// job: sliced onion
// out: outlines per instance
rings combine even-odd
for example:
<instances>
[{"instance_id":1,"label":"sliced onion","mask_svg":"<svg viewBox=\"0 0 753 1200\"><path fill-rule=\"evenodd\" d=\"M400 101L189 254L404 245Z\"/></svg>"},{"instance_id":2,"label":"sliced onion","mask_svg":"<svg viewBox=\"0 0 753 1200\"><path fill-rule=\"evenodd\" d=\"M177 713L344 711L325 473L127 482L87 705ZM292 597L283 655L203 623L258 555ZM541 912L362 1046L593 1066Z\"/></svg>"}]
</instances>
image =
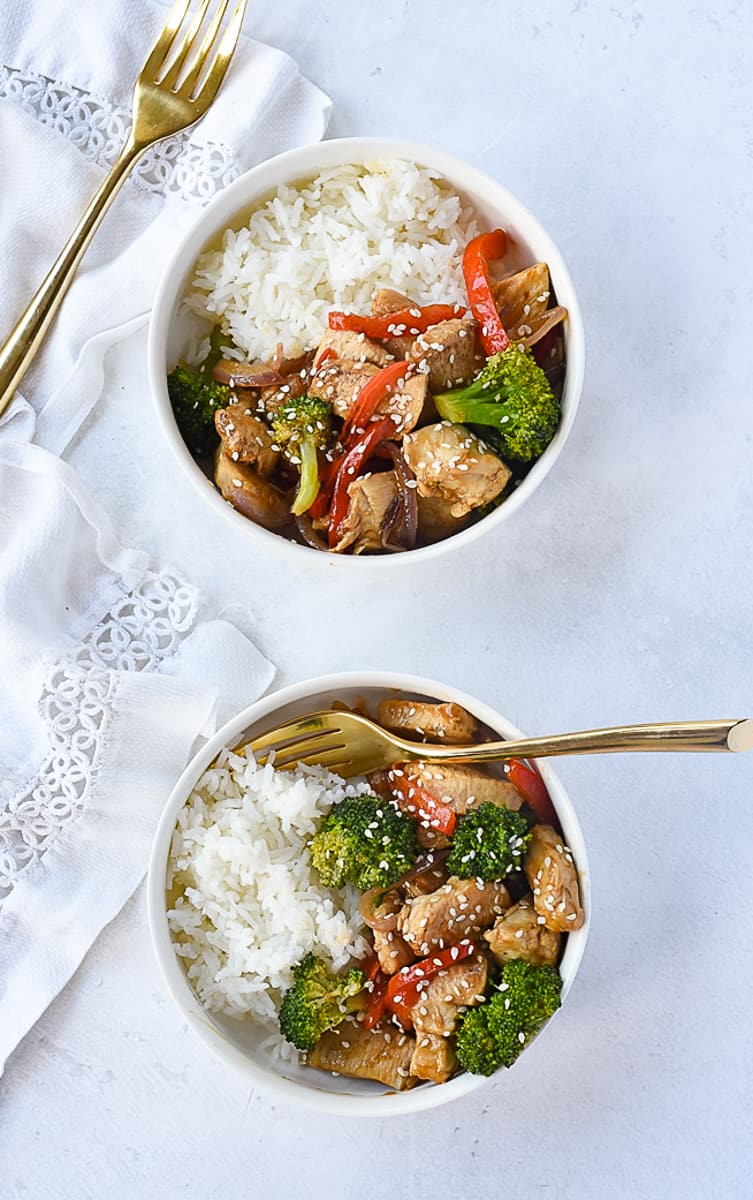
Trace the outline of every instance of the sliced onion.
<instances>
[{"instance_id":1,"label":"sliced onion","mask_svg":"<svg viewBox=\"0 0 753 1200\"><path fill-rule=\"evenodd\" d=\"M396 888L401 887L423 874L444 863L450 853L451 846L432 850L421 856L410 870L405 873L392 887Z\"/></svg>"},{"instance_id":2,"label":"sliced onion","mask_svg":"<svg viewBox=\"0 0 753 1200\"><path fill-rule=\"evenodd\" d=\"M528 326L532 331L522 339L522 344L529 349L541 341L548 332L564 320L567 316L567 310L559 305L545 311L537 318L535 327Z\"/></svg>"},{"instance_id":3,"label":"sliced onion","mask_svg":"<svg viewBox=\"0 0 753 1200\"><path fill-rule=\"evenodd\" d=\"M213 376L216 381L223 384L245 388L259 388L282 385L285 379L276 367L258 366L229 359L220 359L213 369Z\"/></svg>"},{"instance_id":4,"label":"sliced onion","mask_svg":"<svg viewBox=\"0 0 753 1200\"><path fill-rule=\"evenodd\" d=\"M294 521L299 533L306 545L314 549L328 553L329 549L328 545L317 532L314 528L310 517L305 513L294 516Z\"/></svg>"},{"instance_id":5,"label":"sliced onion","mask_svg":"<svg viewBox=\"0 0 753 1200\"><path fill-rule=\"evenodd\" d=\"M290 358L283 358L279 368L281 373L286 377L292 374L298 374L303 370L307 370L312 364L317 350L309 350L300 355Z\"/></svg>"},{"instance_id":6,"label":"sliced onion","mask_svg":"<svg viewBox=\"0 0 753 1200\"><path fill-rule=\"evenodd\" d=\"M387 890L380 886L373 888L362 894L359 900L359 912L365 923L373 930L383 933L392 932L397 926L398 916L403 903L394 886ZM385 908L385 903L391 896L393 907L391 912L377 914L377 909Z\"/></svg>"},{"instance_id":7,"label":"sliced onion","mask_svg":"<svg viewBox=\"0 0 753 1200\"><path fill-rule=\"evenodd\" d=\"M234 462L220 444L215 460L214 481L222 496L246 517L265 528L272 530L279 529L290 523L290 495L283 492L267 479L262 479L256 470L246 463Z\"/></svg>"},{"instance_id":8,"label":"sliced onion","mask_svg":"<svg viewBox=\"0 0 753 1200\"><path fill-rule=\"evenodd\" d=\"M379 449L392 459L398 488L397 494L389 506L382 522L380 531L382 543L385 548L395 550L409 550L415 548L418 525L418 509L414 475L407 463L400 447L396 442L384 441Z\"/></svg>"}]
</instances>

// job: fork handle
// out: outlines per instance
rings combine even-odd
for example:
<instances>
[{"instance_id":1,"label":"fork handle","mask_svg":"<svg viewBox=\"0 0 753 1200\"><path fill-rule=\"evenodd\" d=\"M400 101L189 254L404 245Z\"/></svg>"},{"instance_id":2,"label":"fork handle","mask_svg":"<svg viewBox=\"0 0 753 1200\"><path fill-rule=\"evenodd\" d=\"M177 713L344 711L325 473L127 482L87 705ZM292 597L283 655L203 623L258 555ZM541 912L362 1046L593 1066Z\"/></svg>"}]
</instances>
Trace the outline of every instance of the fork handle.
<instances>
[{"instance_id":1,"label":"fork handle","mask_svg":"<svg viewBox=\"0 0 753 1200\"><path fill-rule=\"evenodd\" d=\"M477 762L517 758L532 758L593 753L675 751L705 752L718 751L743 751L753 748L753 720L747 719L632 725L461 747L422 745L415 758L460 762L466 760Z\"/></svg>"},{"instance_id":2,"label":"fork handle","mask_svg":"<svg viewBox=\"0 0 753 1200\"><path fill-rule=\"evenodd\" d=\"M68 289L79 264L102 219L121 187L133 165L147 147L136 143L129 137L108 174L93 197L64 247L14 328L0 351L0 416L10 403L21 379L30 365Z\"/></svg>"}]
</instances>

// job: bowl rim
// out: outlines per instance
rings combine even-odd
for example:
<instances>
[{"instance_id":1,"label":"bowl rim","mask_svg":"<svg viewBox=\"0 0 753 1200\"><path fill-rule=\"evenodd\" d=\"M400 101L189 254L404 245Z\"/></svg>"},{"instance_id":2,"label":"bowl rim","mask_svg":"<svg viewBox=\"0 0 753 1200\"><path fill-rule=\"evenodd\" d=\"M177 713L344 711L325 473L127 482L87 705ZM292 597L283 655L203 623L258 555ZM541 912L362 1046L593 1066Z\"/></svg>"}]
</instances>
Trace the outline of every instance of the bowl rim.
<instances>
[{"instance_id":1,"label":"bowl rim","mask_svg":"<svg viewBox=\"0 0 753 1200\"><path fill-rule=\"evenodd\" d=\"M426 1085L402 1092L355 1097L304 1086L256 1063L209 1022L207 1014L192 989L176 955L166 920L165 883L168 858L177 815L199 777L223 748L234 745L247 728L286 705L323 692L335 693L341 689L377 689L420 694L463 705L482 722L510 737L522 737L521 731L489 705L454 687L421 676L385 671L350 671L319 676L286 687L260 698L225 723L191 759L167 800L153 838L146 885L147 915L153 950L167 990L192 1031L216 1057L236 1069L268 1095L320 1112L349 1117L397 1116L430 1109L468 1094L489 1081L484 1077L464 1073L442 1085ZM568 976L563 981L563 1004L578 974L588 939L591 920L591 879L585 842L575 808L559 779L546 761L538 763L557 811L565 824L577 863L585 920L582 928L568 935L570 946L575 938L574 951L570 955Z\"/></svg>"},{"instance_id":2,"label":"bowl rim","mask_svg":"<svg viewBox=\"0 0 753 1200\"><path fill-rule=\"evenodd\" d=\"M349 570L384 570L421 563L466 545L514 515L543 482L562 451L573 426L581 398L585 371L585 338L581 310L570 273L555 242L538 218L508 189L491 176L445 152L403 139L375 137L334 138L290 150L263 161L234 180L207 205L199 219L189 228L173 252L159 284L150 317L147 356L150 389L161 431L186 475L218 514L259 544L274 547L282 554L294 554L299 566L308 561ZM300 545L245 518L220 496L192 457L177 428L167 394L165 374L170 323L184 290L185 274L207 243L247 206L261 199L280 183L308 176L327 166L352 162L370 163L381 158L405 158L465 182L470 189L493 195L490 205L505 214L504 220L526 229L526 240L535 242L537 255L549 265L559 296L568 293L567 362L563 399L567 402L555 437L512 495L490 513L463 530L429 546L391 555L333 555Z\"/></svg>"}]
</instances>

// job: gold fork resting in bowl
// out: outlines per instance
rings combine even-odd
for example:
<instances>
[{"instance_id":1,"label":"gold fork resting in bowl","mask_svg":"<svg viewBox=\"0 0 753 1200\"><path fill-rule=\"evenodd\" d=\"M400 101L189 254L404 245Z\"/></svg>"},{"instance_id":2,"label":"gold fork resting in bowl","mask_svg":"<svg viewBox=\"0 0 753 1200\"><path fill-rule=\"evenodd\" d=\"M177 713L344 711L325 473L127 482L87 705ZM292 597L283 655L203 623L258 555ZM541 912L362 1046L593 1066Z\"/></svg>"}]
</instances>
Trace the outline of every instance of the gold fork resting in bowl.
<instances>
[{"instance_id":1,"label":"gold fork resting in bowl","mask_svg":"<svg viewBox=\"0 0 753 1200\"><path fill-rule=\"evenodd\" d=\"M578 754L648 751L744 751L753 748L753 719L741 719L619 726L543 737L452 746L409 741L388 731L365 717L347 711L322 711L297 718L251 740L246 747L260 763L274 753L274 765L279 768L319 764L347 778L408 761L481 762Z\"/></svg>"},{"instance_id":2,"label":"gold fork resting in bowl","mask_svg":"<svg viewBox=\"0 0 753 1200\"><path fill-rule=\"evenodd\" d=\"M204 36L200 37L211 0L202 1L182 38L180 32L191 0L176 0L134 87L131 131L113 166L58 257L0 351L0 416L9 404L20 381L32 361L56 313L83 256L102 219L136 161L153 144L191 126L205 114L221 86L238 41L247 0L237 0L224 32L220 32L231 0L220 0Z\"/></svg>"}]
</instances>

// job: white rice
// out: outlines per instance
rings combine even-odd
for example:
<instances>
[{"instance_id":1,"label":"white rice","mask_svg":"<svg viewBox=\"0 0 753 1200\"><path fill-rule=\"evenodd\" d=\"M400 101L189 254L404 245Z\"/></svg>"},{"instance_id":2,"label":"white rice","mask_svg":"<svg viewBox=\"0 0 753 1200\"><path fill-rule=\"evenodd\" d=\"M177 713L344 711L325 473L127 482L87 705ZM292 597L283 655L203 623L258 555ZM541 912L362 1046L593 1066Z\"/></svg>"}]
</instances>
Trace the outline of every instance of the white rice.
<instances>
[{"instance_id":1,"label":"white rice","mask_svg":"<svg viewBox=\"0 0 753 1200\"><path fill-rule=\"evenodd\" d=\"M407 293L415 303L467 303L461 268L463 247L478 232L474 213L435 171L399 159L367 166L347 165L328 168L309 183L282 186L253 211L245 228L225 231L221 250L205 253L198 262L187 306L216 323L220 317L223 331L233 340L243 358L266 361L273 357L279 341L290 355L315 347L324 333L331 307L368 313L375 289L386 285Z\"/></svg>"},{"instance_id":2,"label":"white rice","mask_svg":"<svg viewBox=\"0 0 753 1200\"><path fill-rule=\"evenodd\" d=\"M172 843L168 869L168 890L175 899L167 918L174 943L196 994L207 1009L237 1017L249 1015L268 1023L275 1019L283 991L292 983L292 969L309 950L324 956L336 971L368 951L355 888L336 893L322 886L311 864L307 844L323 816L336 801L363 791L366 785L348 783L324 769L302 767L290 772L276 772L271 765L257 767L252 758L224 751L216 765L206 771L180 813Z\"/></svg>"}]
</instances>

